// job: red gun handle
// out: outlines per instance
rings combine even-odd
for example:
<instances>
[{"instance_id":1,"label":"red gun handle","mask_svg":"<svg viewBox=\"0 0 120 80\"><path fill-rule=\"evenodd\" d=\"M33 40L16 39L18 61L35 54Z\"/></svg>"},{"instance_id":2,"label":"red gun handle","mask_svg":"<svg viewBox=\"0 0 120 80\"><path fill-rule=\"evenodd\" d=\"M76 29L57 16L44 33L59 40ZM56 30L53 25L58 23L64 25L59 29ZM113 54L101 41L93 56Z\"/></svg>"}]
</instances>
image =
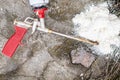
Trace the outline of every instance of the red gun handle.
<instances>
[{"instance_id":1,"label":"red gun handle","mask_svg":"<svg viewBox=\"0 0 120 80\"><path fill-rule=\"evenodd\" d=\"M28 29L24 28L18 26L15 26L15 32L10 38L5 45L2 51L2 53L9 57L12 57L16 50L18 46L21 42L22 39L27 31L27 30Z\"/></svg>"}]
</instances>

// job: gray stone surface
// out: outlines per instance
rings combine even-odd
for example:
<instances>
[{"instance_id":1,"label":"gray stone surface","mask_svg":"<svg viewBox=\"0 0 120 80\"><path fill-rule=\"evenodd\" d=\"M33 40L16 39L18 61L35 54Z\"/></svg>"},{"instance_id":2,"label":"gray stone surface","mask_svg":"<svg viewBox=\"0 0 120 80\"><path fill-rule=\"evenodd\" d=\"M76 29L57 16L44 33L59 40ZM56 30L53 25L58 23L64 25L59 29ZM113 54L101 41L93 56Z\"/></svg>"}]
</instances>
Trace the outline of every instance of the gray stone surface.
<instances>
[{"instance_id":1,"label":"gray stone surface","mask_svg":"<svg viewBox=\"0 0 120 80\"><path fill-rule=\"evenodd\" d=\"M38 80L38 79L34 77L30 77L20 76L16 76L18 77L14 77L7 79L10 80Z\"/></svg>"},{"instance_id":2,"label":"gray stone surface","mask_svg":"<svg viewBox=\"0 0 120 80\"><path fill-rule=\"evenodd\" d=\"M88 53L85 49L81 48L77 48L76 50L71 51L71 56L73 65L74 64L81 64L86 67L89 68L92 64L94 60L95 62L95 56L89 52Z\"/></svg>"},{"instance_id":3,"label":"gray stone surface","mask_svg":"<svg viewBox=\"0 0 120 80\"><path fill-rule=\"evenodd\" d=\"M29 60L23 65L22 65L20 70L19 68L18 74L23 75L34 76L39 77L42 73L46 65L51 61L52 61L52 58L46 50L41 50L41 51L34 53L33 57Z\"/></svg>"},{"instance_id":4,"label":"gray stone surface","mask_svg":"<svg viewBox=\"0 0 120 80\"><path fill-rule=\"evenodd\" d=\"M84 67L80 65L73 65L70 61L70 55L69 57L70 52L78 47L78 42L66 39L62 37L56 35L43 33L44 32L36 31L32 36L31 33L31 29L29 29L23 40L23 46L19 46L19 47L15 53L15 54L11 59L4 56L5 55L0 54L0 80L81 80L80 75L84 73L87 69ZM75 14L80 12L83 8L84 6L90 2L92 2L89 0L50 0L49 9L47 13L46 14L46 27L59 32L67 34L71 34L72 32L73 25L71 21L71 19ZM35 16L31 10L31 9L28 3L28 0L0 0L0 51L2 50L3 46L10 36L14 33L13 22L15 19L24 21L23 20L27 17L29 16L33 17ZM98 0L97 1L93 0L91 0L97 2Z\"/></svg>"},{"instance_id":5,"label":"gray stone surface","mask_svg":"<svg viewBox=\"0 0 120 80\"><path fill-rule=\"evenodd\" d=\"M45 72L44 76L45 80L73 80L74 79L76 74L77 74L76 71L71 69L65 65L64 66L59 64L60 63L54 62L49 64L48 63L48 67Z\"/></svg>"}]
</instances>

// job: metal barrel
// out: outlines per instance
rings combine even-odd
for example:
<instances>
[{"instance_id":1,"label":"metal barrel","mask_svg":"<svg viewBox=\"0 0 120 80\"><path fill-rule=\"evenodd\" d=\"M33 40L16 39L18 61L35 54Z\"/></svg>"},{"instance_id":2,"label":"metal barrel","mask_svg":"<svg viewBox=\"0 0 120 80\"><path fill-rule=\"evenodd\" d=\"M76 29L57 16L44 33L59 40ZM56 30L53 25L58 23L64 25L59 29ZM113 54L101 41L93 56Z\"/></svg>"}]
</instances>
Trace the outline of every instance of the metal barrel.
<instances>
[{"instance_id":1,"label":"metal barrel","mask_svg":"<svg viewBox=\"0 0 120 80\"><path fill-rule=\"evenodd\" d=\"M87 39L83 38L79 38L67 35L53 31L51 31L51 33L62 36L68 38L72 39L83 42L93 45L97 45L100 44L96 41L94 41Z\"/></svg>"},{"instance_id":2,"label":"metal barrel","mask_svg":"<svg viewBox=\"0 0 120 80\"><path fill-rule=\"evenodd\" d=\"M52 30L46 28L42 28L38 26L37 29L38 30L48 33L50 33L54 34L68 38L79 41L87 43L93 45L97 45L100 44L96 41L94 41L84 38L79 38L68 35L56 32ZM25 28L29 28L33 26L24 22L16 21L13 23L17 25L19 26L19 25Z\"/></svg>"}]
</instances>

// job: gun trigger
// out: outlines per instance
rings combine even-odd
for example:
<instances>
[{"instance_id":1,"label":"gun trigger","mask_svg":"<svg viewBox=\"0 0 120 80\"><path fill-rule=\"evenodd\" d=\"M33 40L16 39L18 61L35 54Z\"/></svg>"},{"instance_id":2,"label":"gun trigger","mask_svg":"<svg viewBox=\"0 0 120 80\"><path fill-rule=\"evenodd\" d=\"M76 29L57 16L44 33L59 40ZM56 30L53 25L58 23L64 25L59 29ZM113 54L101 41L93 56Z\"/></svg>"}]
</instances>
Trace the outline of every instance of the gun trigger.
<instances>
[{"instance_id":1,"label":"gun trigger","mask_svg":"<svg viewBox=\"0 0 120 80\"><path fill-rule=\"evenodd\" d=\"M37 27L38 23L38 22L39 21L35 20L32 27L32 35L34 33Z\"/></svg>"}]
</instances>

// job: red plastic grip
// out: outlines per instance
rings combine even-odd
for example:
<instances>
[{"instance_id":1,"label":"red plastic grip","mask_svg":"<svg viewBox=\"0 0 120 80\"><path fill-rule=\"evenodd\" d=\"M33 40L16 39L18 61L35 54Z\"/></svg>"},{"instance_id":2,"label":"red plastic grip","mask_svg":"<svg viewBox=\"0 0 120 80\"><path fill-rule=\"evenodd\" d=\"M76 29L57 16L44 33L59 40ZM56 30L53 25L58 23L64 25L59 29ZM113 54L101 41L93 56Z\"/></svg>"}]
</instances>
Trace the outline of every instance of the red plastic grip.
<instances>
[{"instance_id":1,"label":"red plastic grip","mask_svg":"<svg viewBox=\"0 0 120 80\"><path fill-rule=\"evenodd\" d=\"M28 29L24 28L18 26L15 26L15 32L10 38L5 45L2 51L3 54L9 57L12 57L16 50L18 46L21 42L22 39L27 31L27 30Z\"/></svg>"}]
</instances>

